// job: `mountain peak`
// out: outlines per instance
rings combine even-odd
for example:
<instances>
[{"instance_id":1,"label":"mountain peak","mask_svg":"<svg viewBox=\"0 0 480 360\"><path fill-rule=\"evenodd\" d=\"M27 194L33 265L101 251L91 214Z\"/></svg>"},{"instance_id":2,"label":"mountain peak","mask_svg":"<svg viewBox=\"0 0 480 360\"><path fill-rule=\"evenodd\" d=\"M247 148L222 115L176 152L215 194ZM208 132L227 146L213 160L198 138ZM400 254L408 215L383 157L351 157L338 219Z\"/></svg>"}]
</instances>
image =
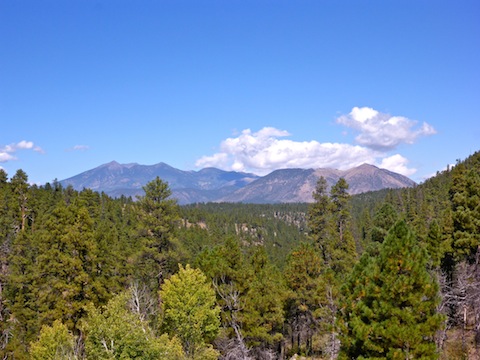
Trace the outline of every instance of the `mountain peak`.
<instances>
[{"instance_id":1,"label":"mountain peak","mask_svg":"<svg viewBox=\"0 0 480 360\"><path fill-rule=\"evenodd\" d=\"M414 186L414 182L402 175L368 164L364 164L348 170L326 169L280 169L262 177L252 174L230 171L226 171L215 168L207 168L196 171L185 171L177 169L163 162L153 165L140 165L136 163L121 164L116 161L112 161L60 182L64 186L71 185L78 190L85 188L103 192L114 197L123 195L127 196L144 195L142 187L157 176L169 184L172 194L180 204L199 202L213 202L217 201L236 202L272 203L287 202L313 202L312 194L318 180L322 175L330 186L336 183L341 176L349 183L349 193L354 194L388 188L396 188Z\"/></svg>"},{"instance_id":2,"label":"mountain peak","mask_svg":"<svg viewBox=\"0 0 480 360\"><path fill-rule=\"evenodd\" d=\"M121 164L114 160L112 160L112 161L102 165L99 166L102 167L107 167L116 166L120 166Z\"/></svg>"},{"instance_id":3,"label":"mountain peak","mask_svg":"<svg viewBox=\"0 0 480 360\"><path fill-rule=\"evenodd\" d=\"M365 169L380 169L376 166L371 164L365 163L364 163L360 165L356 168Z\"/></svg>"},{"instance_id":4,"label":"mountain peak","mask_svg":"<svg viewBox=\"0 0 480 360\"><path fill-rule=\"evenodd\" d=\"M99 166L98 168L105 168L110 170L114 170L119 169L123 167L123 165L114 160L112 161L107 163Z\"/></svg>"}]
</instances>

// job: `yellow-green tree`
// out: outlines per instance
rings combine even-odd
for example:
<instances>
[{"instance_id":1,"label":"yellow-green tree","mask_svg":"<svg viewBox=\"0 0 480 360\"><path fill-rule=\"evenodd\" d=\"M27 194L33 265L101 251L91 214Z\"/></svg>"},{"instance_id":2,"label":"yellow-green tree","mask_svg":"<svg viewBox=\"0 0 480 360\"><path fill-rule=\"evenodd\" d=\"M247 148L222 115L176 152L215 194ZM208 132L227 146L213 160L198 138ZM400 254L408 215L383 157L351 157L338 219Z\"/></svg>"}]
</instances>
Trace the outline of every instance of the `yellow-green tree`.
<instances>
[{"instance_id":1,"label":"yellow-green tree","mask_svg":"<svg viewBox=\"0 0 480 360\"><path fill-rule=\"evenodd\" d=\"M127 292L114 296L104 308L90 308L88 317L84 321L83 329L86 335L85 342L85 351L87 359L111 360L116 359L131 359L146 360L169 359L184 359L184 354L180 342L175 338L171 339L165 334L157 338L146 322L141 320L139 315L129 309L128 304L132 293Z\"/></svg>"},{"instance_id":2,"label":"yellow-green tree","mask_svg":"<svg viewBox=\"0 0 480 360\"><path fill-rule=\"evenodd\" d=\"M201 270L192 268L188 265L184 267L180 265L179 272L166 279L160 290L161 308L163 315L163 329L171 336L178 336L188 359L216 359L219 354L210 345L217 335L220 327L220 309L216 304L216 296L213 287Z\"/></svg>"},{"instance_id":3,"label":"yellow-green tree","mask_svg":"<svg viewBox=\"0 0 480 360\"><path fill-rule=\"evenodd\" d=\"M77 359L75 352L75 337L61 321L57 320L50 326L46 325L42 327L38 340L31 344L29 353L32 360L72 360Z\"/></svg>"}]
</instances>

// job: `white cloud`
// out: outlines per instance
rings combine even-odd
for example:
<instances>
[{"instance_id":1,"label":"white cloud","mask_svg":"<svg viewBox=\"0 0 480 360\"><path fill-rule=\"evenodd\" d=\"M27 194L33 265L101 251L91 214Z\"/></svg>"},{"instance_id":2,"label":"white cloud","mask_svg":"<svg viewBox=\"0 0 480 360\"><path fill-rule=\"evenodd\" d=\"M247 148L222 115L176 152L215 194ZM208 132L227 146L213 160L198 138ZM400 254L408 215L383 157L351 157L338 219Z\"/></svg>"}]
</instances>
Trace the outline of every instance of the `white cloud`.
<instances>
[{"instance_id":1,"label":"white cloud","mask_svg":"<svg viewBox=\"0 0 480 360\"><path fill-rule=\"evenodd\" d=\"M381 168L387 169L394 172L407 176L413 175L417 170L413 168L408 168L407 165L409 161L404 157L399 154L395 154L395 155L388 157L383 158L379 166Z\"/></svg>"},{"instance_id":2,"label":"white cloud","mask_svg":"<svg viewBox=\"0 0 480 360\"><path fill-rule=\"evenodd\" d=\"M0 148L0 162L6 162L18 159L13 155L19 150L31 150L42 153L44 152L42 148L38 146L35 146L33 142L23 140L19 142L1 147Z\"/></svg>"},{"instance_id":3,"label":"white cloud","mask_svg":"<svg viewBox=\"0 0 480 360\"><path fill-rule=\"evenodd\" d=\"M196 166L201 167L209 167L228 168L229 159L227 153L217 153L211 156L204 156L198 160L197 159Z\"/></svg>"},{"instance_id":4,"label":"white cloud","mask_svg":"<svg viewBox=\"0 0 480 360\"><path fill-rule=\"evenodd\" d=\"M0 154L0 162L5 162L13 160L17 159L9 153L5 151L1 151Z\"/></svg>"},{"instance_id":5,"label":"white cloud","mask_svg":"<svg viewBox=\"0 0 480 360\"><path fill-rule=\"evenodd\" d=\"M269 127L265 127L256 132L246 128L238 135L226 139L221 142L219 151L211 156L204 156L196 161L196 167L215 167L227 170L250 172L263 175L280 168L324 168L347 169L366 163L372 164L408 176L412 175L418 170L408 167L409 160L399 154L392 155L391 151L403 143L410 144L422 136L431 135L437 133L431 125L424 123L418 128L417 122L401 116L392 116L367 107L354 107L350 113L339 117L336 122L355 130L359 133L355 140L357 144L335 143L321 143L314 140L298 142L286 139L291 134L287 131Z\"/></svg>"},{"instance_id":6,"label":"white cloud","mask_svg":"<svg viewBox=\"0 0 480 360\"><path fill-rule=\"evenodd\" d=\"M365 163L374 163L378 155L376 151L363 147L354 145L337 143L321 143L314 141L297 142L286 139L279 139L290 135L287 131L266 127L257 132L253 132L249 129L244 130L239 136L222 141L219 152L211 156L204 156L195 163L197 167L215 167L227 170L253 172L257 174L265 174L280 168L312 168L329 167L341 169L345 169Z\"/></svg>"},{"instance_id":7,"label":"white cloud","mask_svg":"<svg viewBox=\"0 0 480 360\"><path fill-rule=\"evenodd\" d=\"M33 142L29 141L21 140L23 141L21 141L15 145L17 149L32 149L34 146Z\"/></svg>"},{"instance_id":8,"label":"white cloud","mask_svg":"<svg viewBox=\"0 0 480 360\"><path fill-rule=\"evenodd\" d=\"M342 116L337 119L337 123L344 125L359 132L359 134L355 139L358 144L377 150L384 151L392 150L402 143L411 144L415 142L419 137L435 134L436 130L430 125L424 122L420 128L416 128L417 122L401 116L392 116L388 114L381 113L371 108L365 107L359 108L354 106L350 114Z\"/></svg>"},{"instance_id":9,"label":"white cloud","mask_svg":"<svg viewBox=\"0 0 480 360\"><path fill-rule=\"evenodd\" d=\"M350 115L354 120L363 123L370 119L374 118L378 115L378 111L375 110L371 108L365 107L360 108L356 107L354 107L351 112Z\"/></svg>"}]
</instances>

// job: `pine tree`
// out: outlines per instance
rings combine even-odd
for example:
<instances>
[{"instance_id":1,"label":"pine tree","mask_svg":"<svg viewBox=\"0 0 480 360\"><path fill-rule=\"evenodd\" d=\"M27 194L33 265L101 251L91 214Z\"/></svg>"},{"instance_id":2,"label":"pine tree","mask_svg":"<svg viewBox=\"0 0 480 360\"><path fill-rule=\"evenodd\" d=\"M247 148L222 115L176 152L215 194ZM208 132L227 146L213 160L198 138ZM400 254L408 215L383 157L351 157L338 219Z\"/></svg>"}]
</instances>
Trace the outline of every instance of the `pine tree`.
<instances>
[{"instance_id":1,"label":"pine tree","mask_svg":"<svg viewBox=\"0 0 480 360\"><path fill-rule=\"evenodd\" d=\"M330 256L330 250L327 245L328 240L331 236L332 232L331 205L331 201L327 189L327 181L321 176L317 182L315 190L312 195L315 201L309 206L308 213L308 226L310 231L309 233L314 243L319 250L325 263L329 263L331 261Z\"/></svg>"},{"instance_id":2,"label":"pine tree","mask_svg":"<svg viewBox=\"0 0 480 360\"><path fill-rule=\"evenodd\" d=\"M437 355L434 336L442 323L442 316L436 313L436 308L439 302L438 287L436 280L427 270L428 257L423 247L419 245L415 236L403 221L399 221L389 232L377 255L365 254L356 266L343 289L345 297L342 308L344 327L344 335L342 345L342 356L347 358L404 359L436 359Z\"/></svg>"},{"instance_id":3,"label":"pine tree","mask_svg":"<svg viewBox=\"0 0 480 360\"><path fill-rule=\"evenodd\" d=\"M371 241L382 243L384 239L391 227L395 224L398 219L398 215L396 211L393 206L389 203L385 202L375 213L373 221L373 227L371 231Z\"/></svg>"},{"instance_id":4,"label":"pine tree","mask_svg":"<svg viewBox=\"0 0 480 360\"><path fill-rule=\"evenodd\" d=\"M288 257L284 274L289 293L287 301L288 319L291 331L291 343L293 348L298 352L308 354L312 354L312 340L314 335L319 329L319 324L324 314L322 310L327 302L326 290L326 286L323 275L323 265L322 260L315 248L309 244L303 243L294 249Z\"/></svg>"},{"instance_id":5,"label":"pine tree","mask_svg":"<svg viewBox=\"0 0 480 360\"><path fill-rule=\"evenodd\" d=\"M332 214L334 225L334 232L332 238L333 241L329 244L331 261L327 263L334 272L342 278L346 276L352 268L356 260L356 245L351 230L350 199L348 192L349 185L344 178L340 178L331 190Z\"/></svg>"},{"instance_id":6,"label":"pine tree","mask_svg":"<svg viewBox=\"0 0 480 360\"><path fill-rule=\"evenodd\" d=\"M146 196L139 197L136 206L138 215L139 237L139 246L135 269L137 277L144 283L149 285L153 291L157 291L167 275L175 272L174 268L179 260L176 251L179 246L178 239L176 235L179 219L179 212L176 200L170 199L171 191L168 186L169 185L158 177L143 187Z\"/></svg>"},{"instance_id":7,"label":"pine tree","mask_svg":"<svg viewBox=\"0 0 480 360\"><path fill-rule=\"evenodd\" d=\"M243 332L246 340L249 345L258 349L269 349L277 347L283 338L281 330L284 320L284 304L286 297L286 291L281 274L275 267L270 264L266 253L264 247L258 247L253 253L250 258L249 279L248 287L244 297L244 310L240 313Z\"/></svg>"},{"instance_id":8,"label":"pine tree","mask_svg":"<svg viewBox=\"0 0 480 360\"><path fill-rule=\"evenodd\" d=\"M474 262L477 251L480 247L480 172L475 169L466 170L463 164L459 164L455 170L452 187L450 191L453 213L453 247L454 257L458 260L465 259L470 262Z\"/></svg>"},{"instance_id":9,"label":"pine tree","mask_svg":"<svg viewBox=\"0 0 480 360\"><path fill-rule=\"evenodd\" d=\"M10 272L9 265L9 260L12 250L12 243L16 235L14 224L13 208L12 203L12 192L8 177L7 173L2 169L0 169L0 340L0 358L6 357L6 348L10 340L11 328L12 324L7 322L10 316L10 311L7 305L8 300L6 295L7 291L5 285L8 281Z\"/></svg>"},{"instance_id":10,"label":"pine tree","mask_svg":"<svg viewBox=\"0 0 480 360\"><path fill-rule=\"evenodd\" d=\"M11 353L15 359L21 359L26 358L27 348L30 341L34 340L39 329L38 314L38 304L35 285L37 276L36 259L38 255L37 234L32 234L29 232L23 231L16 236L12 246L12 250L9 257L9 275L7 279L6 290L7 305L10 313L10 321L4 323L10 325L8 343L6 347L6 351Z\"/></svg>"},{"instance_id":11,"label":"pine tree","mask_svg":"<svg viewBox=\"0 0 480 360\"><path fill-rule=\"evenodd\" d=\"M86 208L78 204L75 199L71 199L71 204L67 206L62 202L55 208L45 225L45 229L39 232L39 254L36 261L35 284L35 291L37 300L40 324L50 324L57 319L61 319L68 328L76 334L78 330L78 321L85 315L87 303L98 304L98 294L103 292L102 285L97 282L94 276L95 261L97 254L97 250L94 238L93 222Z\"/></svg>"},{"instance_id":12,"label":"pine tree","mask_svg":"<svg viewBox=\"0 0 480 360\"><path fill-rule=\"evenodd\" d=\"M14 193L14 197L17 203L17 213L18 223L17 225L19 230L25 230L29 209L28 202L29 198L28 189L29 188L28 181L28 176L24 171L20 169L14 175L11 180L12 189Z\"/></svg>"}]
</instances>

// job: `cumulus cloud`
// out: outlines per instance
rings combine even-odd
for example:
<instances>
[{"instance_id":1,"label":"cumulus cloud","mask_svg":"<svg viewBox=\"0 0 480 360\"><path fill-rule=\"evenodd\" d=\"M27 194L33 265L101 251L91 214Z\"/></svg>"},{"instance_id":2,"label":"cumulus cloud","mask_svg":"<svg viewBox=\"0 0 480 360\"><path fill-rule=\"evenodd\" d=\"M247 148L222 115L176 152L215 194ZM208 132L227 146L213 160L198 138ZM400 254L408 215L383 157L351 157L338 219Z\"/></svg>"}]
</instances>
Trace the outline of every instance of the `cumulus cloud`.
<instances>
[{"instance_id":1,"label":"cumulus cloud","mask_svg":"<svg viewBox=\"0 0 480 360\"><path fill-rule=\"evenodd\" d=\"M0 162L6 162L18 159L14 154L19 150L32 150L41 153L45 153L41 147L35 146L34 142L22 140L20 142L0 147Z\"/></svg>"},{"instance_id":2,"label":"cumulus cloud","mask_svg":"<svg viewBox=\"0 0 480 360\"><path fill-rule=\"evenodd\" d=\"M337 123L341 124L353 129L359 133L355 139L358 144L377 150L384 151L392 150L402 143L411 144L415 142L419 137L436 134L436 131L432 126L425 122L418 128L417 121L412 120L402 116L394 116L379 112L371 108L365 107L354 107L348 115L341 116L337 119Z\"/></svg>"},{"instance_id":3,"label":"cumulus cloud","mask_svg":"<svg viewBox=\"0 0 480 360\"><path fill-rule=\"evenodd\" d=\"M365 162L374 163L377 155L375 151L361 146L337 143L321 143L314 141L297 142L282 138L290 135L287 131L266 127L257 132L253 132L249 129L243 130L239 136L222 141L219 152L211 156L205 156L196 161L196 167L216 167L229 170L253 172L259 174L265 174L280 168L312 168L329 167L341 169L357 166Z\"/></svg>"},{"instance_id":4,"label":"cumulus cloud","mask_svg":"<svg viewBox=\"0 0 480 360\"><path fill-rule=\"evenodd\" d=\"M13 160L17 159L16 158L8 152L4 151L0 151L0 162L7 162Z\"/></svg>"},{"instance_id":5,"label":"cumulus cloud","mask_svg":"<svg viewBox=\"0 0 480 360\"><path fill-rule=\"evenodd\" d=\"M408 168L407 165L409 161L404 157L399 154L395 154L395 155L383 158L380 163L379 167L408 176L413 175L417 170L414 168Z\"/></svg>"},{"instance_id":6,"label":"cumulus cloud","mask_svg":"<svg viewBox=\"0 0 480 360\"><path fill-rule=\"evenodd\" d=\"M357 144L337 143L321 143L315 140L298 142L287 138L291 135L288 131L269 127L265 127L255 133L250 129L245 129L238 135L226 139L221 142L218 152L212 155L202 157L196 161L196 167L216 167L221 169L248 172L264 175L277 169L286 168L324 168L347 169L366 163L372 164L407 176L413 175L417 170L408 166L409 160L399 154L392 154L392 150L402 143L411 144L420 137L435 134L435 129L430 125L426 123L418 127L417 122L401 116L392 116L367 107L354 107L350 113L339 117L336 122L360 132L355 140Z\"/></svg>"}]
</instances>

